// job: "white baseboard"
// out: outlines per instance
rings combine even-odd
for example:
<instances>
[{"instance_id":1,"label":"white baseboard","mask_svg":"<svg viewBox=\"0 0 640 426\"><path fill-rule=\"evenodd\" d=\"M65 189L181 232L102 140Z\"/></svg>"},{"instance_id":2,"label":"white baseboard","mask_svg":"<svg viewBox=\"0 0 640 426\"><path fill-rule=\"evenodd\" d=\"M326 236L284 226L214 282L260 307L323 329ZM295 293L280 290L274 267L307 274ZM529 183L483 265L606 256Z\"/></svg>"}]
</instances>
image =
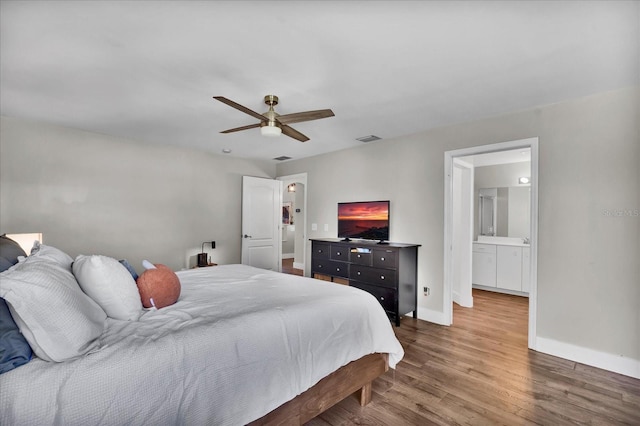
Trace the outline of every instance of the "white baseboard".
<instances>
[{"instance_id":1,"label":"white baseboard","mask_svg":"<svg viewBox=\"0 0 640 426\"><path fill-rule=\"evenodd\" d=\"M536 341L536 350L548 354L613 372L640 379L640 360L633 359L578 346L549 339L537 336Z\"/></svg>"},{"instance_id":2,"label":"white baseboard","mask_svg":"<svg viewBox=\"0 0 640 426\"><path fill-rule=\"evenodd\" d=\"M538 336L536 339L536 346L535 350L544 353L587 365L635 378L640 379L640 360L633 359L578 346ZM442 325L449 326L445 320L443 312L431 310L424 307L418 307L418 319ZM411 316L412 312L406 315Z\"/></svg>"},{"instance_id":3,"label":"white baseboard","mask_svg":"<svg viewBox=\"0 0 640 426\"><path fill-rule=\"evenodd\" d=\"M294 253L283 253L282 255L282 259L285 259L294 258Z\"/></svg>"},{"instance_id":4,"label":"white baseboard","mask_svg":"<svg viewBox=\"0 0 640 426\"><path fill-rule=\"evenodd\" d=\"M496 292L498 293L514 295L518 296L529 297L529 293L527 292L523 292L519 291L500 288L494 287L485 286L474 284L471 287L481 290Z\"/></svg>"},{"instance_id":5,"label":"white baseboard","mask_svg":"<svg viewBox=\"0 0 640 426\"><path fill-rule=\"evenodd\" d=\"M434 323L441 325L446 325L446 326L450 325L445 321L445 317L443 312L431 310L424 307L418 306L418 319ZM406 316L413 315L413 313L411 313Z\"/></svg>"}]
</instances>

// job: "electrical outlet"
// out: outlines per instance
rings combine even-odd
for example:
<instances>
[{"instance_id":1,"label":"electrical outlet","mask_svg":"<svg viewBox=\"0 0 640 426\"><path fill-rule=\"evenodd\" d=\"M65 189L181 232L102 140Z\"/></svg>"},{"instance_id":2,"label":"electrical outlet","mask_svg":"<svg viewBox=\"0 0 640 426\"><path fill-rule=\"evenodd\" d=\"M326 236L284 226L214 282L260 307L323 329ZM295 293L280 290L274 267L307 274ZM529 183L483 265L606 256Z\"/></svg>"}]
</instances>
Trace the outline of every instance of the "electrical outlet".
<instances>
[{"instance_id":1,"label":"electrical outlet","mask_svg":"<svg viewBox=\"0 0 640 426\"><path fill-rule=\"evenodd\" d=\"M216 243L215 241L211 241L211 248L214 249L216 248Z\"/></svg>"},{"instance_id":2,"label":"electrical outlet","mask_svg":"<svg viewBox=\"0 0 640 426\"><path fill-rule=\"evenodd\" d=\"M428 296L430 295L430 291L429 287L423 287L424 296Z\"/></svg>"}]
</instances>

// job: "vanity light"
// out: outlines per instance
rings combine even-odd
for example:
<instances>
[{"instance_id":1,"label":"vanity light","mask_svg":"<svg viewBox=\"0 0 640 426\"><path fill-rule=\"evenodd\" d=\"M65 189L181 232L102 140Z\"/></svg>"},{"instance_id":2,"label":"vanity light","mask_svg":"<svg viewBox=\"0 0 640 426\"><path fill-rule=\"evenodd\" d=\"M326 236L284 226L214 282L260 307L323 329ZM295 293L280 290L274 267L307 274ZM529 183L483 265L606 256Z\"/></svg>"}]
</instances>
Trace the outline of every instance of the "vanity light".
<instances>
[{"instance_id":1,"label":"vanity light","mask_svg":"<svg viewBox=\"0 0 640 426\"><path fill-rule=\"evenodd\" d=\"M528 177L521 177L518 179L518 183L521 184L529 184L530 182L530 178Z\"/></svg>"},{"instance_id":2,"label":"vanity light","mask_svg":"<svg viewBox=\"0 0 640 426\"><path fill-rule=\"evenodd\" d=\"M296 190L296 184L294 183L291 184L287 186L287 191L290 192L295 192Z\"/></svg>"}]
</instances>

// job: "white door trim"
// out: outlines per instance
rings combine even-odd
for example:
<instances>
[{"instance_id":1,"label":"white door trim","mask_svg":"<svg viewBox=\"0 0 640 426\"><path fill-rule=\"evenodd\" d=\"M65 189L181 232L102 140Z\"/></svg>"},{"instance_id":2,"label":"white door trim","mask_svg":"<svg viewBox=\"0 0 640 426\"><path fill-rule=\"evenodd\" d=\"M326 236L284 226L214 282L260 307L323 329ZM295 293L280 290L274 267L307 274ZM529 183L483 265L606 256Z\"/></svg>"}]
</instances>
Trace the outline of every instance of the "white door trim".
<instances>
[{"instance_id":1,"label":"white door trim","mask_svg":"<svg viewBox=\"0 0 640 426\"><path fill-rule=\"evenodd\" d=\"M445 191L444 233L444 277L443 300L443 310L445 325L451 325L453 317L452 298L451 267L453 268L451 250L453 237L452 228L452 206L453 188L452 175L454 158L480 154L525 148L531 148L531 232L530 236L531 258L529 304L528 339L528 348L535 350L537 346L536 326L537 322L537 257L538 235L538 137L448 151L444 153Z\"/></svg>"}]
</instances>

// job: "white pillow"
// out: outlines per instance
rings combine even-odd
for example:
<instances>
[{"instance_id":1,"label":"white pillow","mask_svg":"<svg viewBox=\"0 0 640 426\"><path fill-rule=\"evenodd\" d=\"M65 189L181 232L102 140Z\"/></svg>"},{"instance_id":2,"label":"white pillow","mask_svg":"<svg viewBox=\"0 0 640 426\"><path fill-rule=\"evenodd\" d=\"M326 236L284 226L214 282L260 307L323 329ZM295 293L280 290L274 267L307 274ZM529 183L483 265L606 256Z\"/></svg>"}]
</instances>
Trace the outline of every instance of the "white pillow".
<instances>
[{"instance_id":1,"label":"white pillow","mask_svg":"<svg viewBox=\"0 0 640 426\"><path fill-rule=\"evenodd\" d=\"M0 297L4 298L8 304L12 315L20 330L37 356L47 361L60 362L79 357L89 352L99 349L99 337L104 329L106 314L92 299L82 292L73 275L65 266L53 261L29 255L23 262L0 274Z\"/></svg>"},{"instance_id":2,"label":"white pillow","mask_svg":"<svg viewBox=\"0 0 640 426\"><path fill-rule=\"evenodd\" d=\"M35 241L31 251L30 255L43 259L52 261L66 267L70 271L73 260L68 254L59 249L55 247L46 245L39 243L39 241Z\"/></svg>"},{"instance_id":3,"label":"white pillow","mask_svg":"<svg viewBox=\"0 0 640 426\"><path fill-rule=\"evenodd\" d=\"M142 313L142 304L136 283L128 270L116 259L100 255L87 256L79 254L73 263L72 270L80 286L85 293L101 306L108 316L115 319L136 321Z\"/></svg>"}]
</instances>

